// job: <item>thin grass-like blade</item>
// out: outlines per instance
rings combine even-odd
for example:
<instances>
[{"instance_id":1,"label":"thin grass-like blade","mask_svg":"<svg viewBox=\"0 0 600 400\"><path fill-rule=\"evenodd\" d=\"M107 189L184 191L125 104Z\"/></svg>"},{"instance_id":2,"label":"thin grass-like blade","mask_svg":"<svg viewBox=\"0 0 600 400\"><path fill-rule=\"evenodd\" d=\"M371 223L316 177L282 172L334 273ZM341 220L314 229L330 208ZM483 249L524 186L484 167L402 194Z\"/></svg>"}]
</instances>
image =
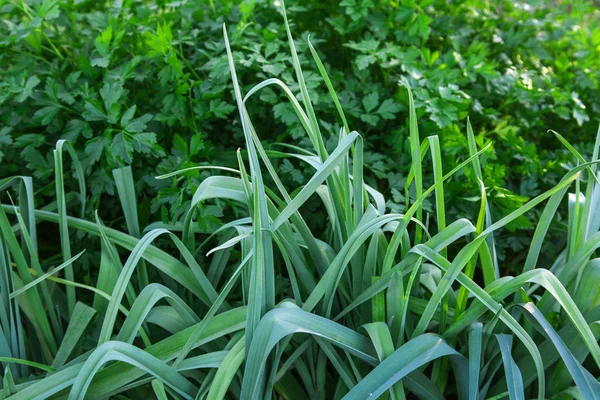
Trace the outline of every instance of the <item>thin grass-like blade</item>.
<instances>
[{"instance_id":1,"label":"thin grass-like blade","mask_svg":"<svg viewBox=\"0 0 600 400\"><path fill-rule=\"evenodd\" d=\"M562 360L566 365L574 381L584 398L589 399L600 399L600 383L578 362L564 342L554 329L533 303L528 303L523 305L523 309L536 321L539 326L552 342L558 351Z\"/></svg>"},{"instance_id":2,"label":"thin grass-like blade","mask_svg":"<svg viewBox=\"0 0 600 400\"><path fill-rule=\"evenodd\" d=\"M99 369L105 364L110 361L121 361L137 367L161 380L185 398L189 399L193 399L198 389L193 384L164 362L144 351L132 345L121 342L113 341L109 341L104 343L95 349L90 356L82 366L74 382L69 395L69 399L83 399L92 380Z\"/></svg>"},{"instance_id":3,"label":"thin grass-like blade","mask_svg":"<svg viewBox=\"0 0 600 400\"><path fill-rule=\"evenodd\" d=\"M86 329L89 325L96 313L96 310L78 301L70 318L69 325L60 346L53 363L52 367L57 369L62 367L66 362L73 352L76 346L80 341Z\"/></svg>"},{"instance_id":4,"label":"thin grass-like blade","mask_svg":"<svg viewBox=\"0 0 600 400\"><path fill-rule=\"evenodd\" d=\"M135 183L133 177L132 171L130 166L112 170L122 208L124 213L128 231L133 237L140 238L140 231L137 209L137 202L135 188ZM141 260L138 270L138 286L140 290L149 284L148 273L144 260Z\"/></svg>"},{"instance_id":5,"label":"thin grass-like blade","mask_svg":"<svg viewBox=\"0 0 600 400\"><path fill-rule=\"evenodd\" d=\"M254 331L264 313L275 306L275 282L272 245L270 234L266 231L270 225L267 202L261 169L249 125L249 120L243 100L236 73L235 66L225 26L223 24L223 32L229 66L239 113L245 138L250 164L250 169L253 187L252 207L253 229L253 256L251 262L251 268L248 299L248 313L246 332L246 341L245 348L248 349L252 340Z\"/></svg>"},{"instance_id":6,"label":"thin grass-like blade","mask_svg":"<svg viewBox=\"0 0 600 400\"><path fill-rule=\"evenodd\" d=\"M410 340L390 355L352 389L343 399L350 400L376 399L398 381L421 366L442 356L451 356L455 365L454 369L458 387L466 387L467 360L447 345L443 339L433 334L425 334Z\"/></svg>"},{"instance_id":7,"label":"thin grass-like blade","mask_svg":"<svg viewBox=\"0 0 600 400\"><path fill-rule=\"evenodd\" d=\"M374 322L363 326L372 340L378 355L380 362L381 362L391 355L395 350L389 328L384 322ZM400 400L405 399L404 389L401 380L398 383L394 384L390 390L390 394L393 400Z\"/></svg>"},{"instance_id":8,"label":"thin grass-like blade","mask_svg":"<svg viewBox=\"0 0 600 400\"><path fill-rule=\"evenodd\" d=\"M199 279L201 271L195 270L190 270L191 264L187 266L169 254L152 245L148 245L143 253L142 257L186 288L195 296L202 300L206 305L211 305L218 295L208 280ZM140 239L135 238L127 234L108 227L103 227L102 229L106 236L112 243L131 251L137 246ZM72 217L67 217L68 224L73 228L93 235L100 236L101 232L99 228L95 223ZM52 212L41 210L35 210L36 219L58 223L58 215ZM14 206L2 204L1 207L8 213L15 213ZM173 239L178 247L179 250L179 245L177 241ZM174 238L173 237L169 231L170 238ZM198 264L194 260L193 264Z\"/></svg>"},{"instance_id":9,"label":"thin grass-like blade","mask_svg":"<svg viewBox=\"0 0 600 400\"><path fill-rule=\"evenodd\" d=\"M165 299L181 317L184 322L188 326L198 323L199 319L192 309L175 293L163 285L157 283L153 283L145 287L136 299L131 308L128 315L117 336L116 340L125 343L132 343L146 317L154 305L161 300Z\"/></svg>"},{"instance_id":10,"label":"thin grass-like blade","mask_svg":"<svg viewBox=\"0 0 600 400\"><path fill-rule=\"evenodd\" d=\"M233 378L245 359L244 339L243 335L232 348L228 352L226 356L221 363L217 371L206 398L208 400L220 400L224 399Z\"/></svg>"},{"instance_id":11,"label":"thin grass-like blade","mask_svg":"<svg viewBox=\"0 0 600 400\"><path fill-rule=\"evenodd\" d=\"M125 386L144 375L145 371L132 365L124 363L116 363L105 368L96 374L86 393L91 398L97 398L104 397L116 390ZM24 388L10 399L19 400L45 399L73 384L81 369L83 364L79 362L62 369L49 377L40 380ZM202 335L194 345L196 347L216 339L243 329L245 323L246 307L240 307L215 316L204 331ZM174 334L163 340L145 349L144 352L164 362L168 362L177 356L194 330L195 326Z\"/></svg>"},{"instance_id":12,"label":"thin grass-like blade","mask_svg":"<svg viewBox=\"0 0 600 400\"><path fill-rule=\"evenodd\" d=\"M63 161L62 157L63 153L63 147L67 150L72 159L76 172L79 183L81 210L81 215L83 216L85 209L86 191L84 173L73 146L67 140L59 140L54 151L55 177L55 181L59 222L60 238L63 261L67 261L72 257L71 252L71 246L68 228L64 184ZM73 287L67 287L67 305L70 315L73 311L76 303L75 291ZM73 266L68 266L65 271L66 280L74 280Z\"/></svg>"},{"instance_id":13,"label":"thin grass-like blade","mask_svg":"<svg viewBox=\"0 0 600 400\"><path fill-rule=\"evenodd\" d=\"M512 342L512 336L503 334L496 334L496 338L499 344L501 350L508 390L510 400L525 400L525 399L522 375L511 354Z\"/></svg>"},{"instance_id":14,"label":"thin grass-like blade","mask_svg":"<svg viewBox=\"0 0 600 400\"><path fill-rule=\"evenodd\" d=\"M24 293L22 300L31 305L31 317L36 329L36 334L47 361L51 362L58 348L50 326L49 320L44 308L41 298L37 290L31 290ZM19 276L24 285L28 284L33 281L26 259L16 238L3 208L0 212L0 231L5 242L12 255L12 260L16 265ZM9 210L15 211L15 207L9 205Z\"/></svg>"},{"instance_id":15,"label":"thin grass-like blade","mask_svg":"<svg viewBox=\"0 0 600 400\"><path fill-rule=\"evenodd\" d=\"M469 377L469 400L478 400L479 396L479 381L482 353L482 333L483 325L478 322L472 324L469 333Z\"/></svg>"},{"instance_id":16,"label":"thin grass-like blade","mask_svg":"<svg viewBox=\"0 0 600 400\"><path fill-rule=\"evenodd\" d=\"M283 338L294 333L302 332L318 336L338 346L366 362L370 364L376 364L377 360L374 348L367 338L350 329L325 318L304 311L287 302L286 305L271 311L262 319L256 331L256 339L252 342L252 346L248 351L242 389L241 398L248 399L261 399L263 395L262 391L264 386L265 370L265 362L271 350Z\"/></svg>"}]
</instances>

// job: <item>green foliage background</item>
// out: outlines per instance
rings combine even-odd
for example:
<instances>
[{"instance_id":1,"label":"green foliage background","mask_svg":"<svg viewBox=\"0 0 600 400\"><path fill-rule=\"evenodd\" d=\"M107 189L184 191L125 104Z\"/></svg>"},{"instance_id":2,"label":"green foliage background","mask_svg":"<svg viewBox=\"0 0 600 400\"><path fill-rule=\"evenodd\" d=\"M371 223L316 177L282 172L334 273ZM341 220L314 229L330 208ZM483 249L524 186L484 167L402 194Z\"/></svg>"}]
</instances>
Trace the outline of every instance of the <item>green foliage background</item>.
<instances>
[{"instance_id":1,"label":"green foliage background","mask_svg":"<svg viewBox=\"0 0 600 400\"><path fill-rule=\"evenodd\" d=\"M236 54L242 84L277 76L297 94L278 1L45 1L0 1L0 177L32 174L40 181L38 197L54 198L52 149L60 137L73 142L87 176L90 210L98 209L103 219L121 226L111 170L129 164L134 171L142 226L153 220L180 221L195 188L210 172L192 172L177 180L155 180L154 176L194 165L235 163L235 149L243 138L234 104L221 32L222 23L227 22ZM483 179L495 221L557 182L573 159L548 129L558 131L588 157L600 114L598 54L600 50L599 11L591 1L402 1L346 0L339 2L298 0L288 4L307 85L319 115L336 114L307 50L308 35L327 66L351 127L366 138L365 163L368 183L383 190L393 211L403 211L406 200L403 188L410 164L406 92L397 83L405 77L413 88L422 137L439 134L445 165L452 166L466 147L465 119L469 114L480 147L493 140L493 148L482 155ZM250 101L248 110L256 125L271 136L264 141L302 145L302 130L289 103L280 101L280 94L267 87L259 97L272 105L272 114ZM450 217L476 218L478 198L464 196L479 191L470 169L446 186ZM507 237L498 241L498 253L507 268L522 261L521 251L531 238L535 211L510 223ZM277 166L283 180L295 184L305 181L308 171L286 159ZM201 207L200 230L212 231L225 210L217 204ZM336 135L340 127L321 121L325 132ZM556 240L564 241L560 222L553 227ZM427 180L432 181L431 171L425 171Z\"/></svg>"}]
</instances>

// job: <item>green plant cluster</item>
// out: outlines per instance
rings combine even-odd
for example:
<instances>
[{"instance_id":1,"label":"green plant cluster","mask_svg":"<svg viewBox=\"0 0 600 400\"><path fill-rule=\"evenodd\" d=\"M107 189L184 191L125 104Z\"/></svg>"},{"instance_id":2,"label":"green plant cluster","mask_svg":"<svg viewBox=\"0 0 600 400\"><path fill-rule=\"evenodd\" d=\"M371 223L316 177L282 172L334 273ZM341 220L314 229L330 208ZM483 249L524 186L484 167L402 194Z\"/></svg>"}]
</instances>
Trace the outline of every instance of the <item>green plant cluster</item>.
<instances>
[{"instance_id":1,"label":"green plant cluster","mask_svg":"<svg viewBox=\"0 0 600 400\"><path fill-rule=\"evenodd\" d=\"M180 222L187 205L184 199L199 185L199 173L191 173L175 183L155 180L156 175L210 161L231 165L240 138L232 93L227 84L227 66L219 28L224 21L232 28L232 41L244 51L233 55L245 67L239 78L243 84L269 78L281 79L297 94L280 17L280 3L262 0L197 2L181 1L64 2L56 0L22 1L0 1L0 177L28 171L42 182L42 195L52 198L53 145L59 138L70 140L80 158L89 186L88 203L110 221L116 218L107 204L117 204L111 169L132 165L138 193L144 194L143 221ZM410 193L403 192L410 152L406 127L407 96L397 83L404 77L412 85L423 136L439 134L444 161L452 166L466 147L465 122L469 114L478 144L495 143L482 159L482 175L495 221L557 182L571 158L548 128L560 132L580 150L589 153L600 110L598 55L600 48L599 14L593 3L578 1L404 1L344 0L338 3L300 0L291 4L300 58L316 110L329 117L336 113L314 66L307 61L309 33L328 68L351 127L368 138L365 153L366 176L371 186L384 188L391 208L402 211ZM258 125L269 129L271 142L305 145L301 127L289 105L280 101L282 94L269 87L260 96L272 109L257 108L254 101L246 106ZM448 212L454 217L476 217L473 205L478 196L464 196L465 192L479 191L476 177L466 172L464 178L448 186L446 195L454 200ZM531 239L531 218L523 216L508 227L518 233L498 243L498 256L513 259ZM276 165L285 182L300 184L310 171L287 159ZM217 222L223 211L218 206L203 208L205 230ZM322 121L327 138L334 139L341 125Z\"/></svg>"},{"instance_id":2,"label":"green plant cluster","mask_svg":"<svg viewBox=\"0 0 600 400\"><path fill-rule=\"evenodd\" d=\"M305 36L296 43L283 3L278 3L281 20L273 27L280 31L281 81L256 68L263 40L230 42L226 22L217 25L225 55L207 62L208 80L188 86L186 51L175 43L172 26L161 22L156 31L139 33L152 54L106 71L95 97L81 74L64 83L45 83L43 92L37 89L41 79L23 75L23 92L10 93L7 101L39 102L55 93L55 109L46 130L83 104L81 131L69 137L23 134L44 142L21 150L24 160L34 153L48 164L28 177L16 163L2 163L15 174L0 179L0 360L2 367L1 399L92 398L355 400L370 399L591 399L600 398L600 262L595 253L600 246L600 129L585 153L576 149L563 134L552 133L571 165L531 199L511 199L511 191L487 185L489 166L501 164L488 137L476 134L467 118L463 145L450 154L442 132L423 132L435 119L418 103L424 89L411 76L398 76L401 86L385 97L374 90L359 101L364 135L353 129L352 77L343 80L319 53L323 43ZM155 87L166 74L187 89L148 100L161 103L171 95L194 111L206 81L221 88L208 103L205 135L189 125L191 136L165 128L184 125L174 113L152 114L125 101L138 96L134 83ZM407 148L394 151L365 126L390 123L403 112L407 117L396 132ZM518 238L520 221L531 221L533 234L520 259L503 260L498 249ZM60 58L69 48L37 27L24 37ZM46 2L34 9L17 2L9 4L41 20L60 18L63 3ZM137 75L150 61L167 63L155 77ZM114 27L103 29L104 44L125 38ZM561 243L552 233L562 209L566 214ZM108 69L113 55L105 52L89 63ZM474 218L460 216L461 198L472 203ZM345 0L344 7L366 19L371 13ZM497 212L499 192L508 198L505 212ZM68 96L68 88L81 90L82 102ZM237 10L250 17L255 10L246 4ZM397 170L384 171L378 164L397 163ZM181 13L188 3L164 5ZM104 189L98 189L97 174L104 174ZM98 159L88 146L102 147ZM149 170L143 167L154 159L159 163ZM163 141L172 132L171 150ZM131 87L120 78L132 75ZM115 24L122 9L113 9ZM206 12L217 14L212 1ZM239 150L226 150L231 141ZM154 190L157 200L146 200ZM248 30L256 24L248 17Z\"/></svg>"}]
</instances>

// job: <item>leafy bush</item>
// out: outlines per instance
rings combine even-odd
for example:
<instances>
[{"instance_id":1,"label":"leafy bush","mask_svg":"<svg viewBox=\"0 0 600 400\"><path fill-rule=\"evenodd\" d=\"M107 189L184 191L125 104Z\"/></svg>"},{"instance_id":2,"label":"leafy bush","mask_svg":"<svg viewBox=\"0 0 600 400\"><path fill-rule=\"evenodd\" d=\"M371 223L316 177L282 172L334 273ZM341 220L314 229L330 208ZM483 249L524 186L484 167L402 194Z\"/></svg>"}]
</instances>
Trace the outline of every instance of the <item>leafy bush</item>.
<instances>
[{"instance_id":1,"label":"leafy bush","mask_svg":"<svg viewBox=\"0 0 600 400\"><path fill-rule=\"evenodd\" d=\"M171 223L180 222L188 206L184 201L210 172L189 173L177 181L156 181L153 176L203 163L234 165L234 151L242 139L235 123L234 100L226 79L227 65L219 29L224 21L233 29L232 41L245 52L235 52L233 57L244 65L241 83L278 77L297 94L279 14L281 6L265 0L193 2L138 1L113 3L82 1L37 0L30 2L0 2L0 177L26 172L35 176L43 188L37 197L52 200L53 145L59 138L71 141L79 157L89 185L87 202L107 220L116 221L117 202L111 170L131 164L142 208L140 217L145 224L158 218ZM373 187L389 187L385 194L393 210L402 211L408 194L402 192L410 159L409 135L403 120L409 101L397 81L406 77L413 89L423 137L438 134L444 163L455 166L466 146L465 117L470 114L479 147L493 141L493 147L481 158L482 173L492 217L496 221L555 184L573 159L547 129L557 130L589 157L599 112L597 59L600 37L597 21L598 11L591 2L565 0L560 2L406 1L345 0L340 2L296 1L293 7L296 32L302 33L297 45L308 89L319 113L332 121L336 111L314 66L308 62L307 34L314 32L312 39L332 73L331 77L351 127L368 138L364 154L365 178ZM269 142L308 145L291 106L281 100L281 94L269 87L261 92L260 99L273 107L270 111L253 101L246 106L258 125L266 129ZM497 243L498 256L516 267L532 233L536 213L513 221L508 228L519 233ZM448 185L445 193L454 200L447 211L450 216L476 218L472 198L463 199L465 191L480 193L476 177L466 170L464 178ZM312 172L286 159L275 165L285 183L300 184ZM199 226L204 232L213 227L224 211L217 205L200 209L210 226ZM322 123L328 147L334 144L340 125ZM434 179L426 170L425 179Z\"/></svg>"},{"instance_id":2,"label":"leafy bush","mask_svg":"<svg viewBox=\"0 0 600 400\"><path fill-rule=\"evenodd\" d=\"M97 214L95 222L67 215L62 153L72 154L80 185L81 215L87 206L83 170L69 142L59 141L55 149L56 202L35 210L32 178L18 177L0 180L2 191L19 183L17 203L0 206L1 318L0 361L6 364L3 395L15 399L58 397L92 397L222 398L361 399L371 397L472 398L594 398L600 396L599 370L600 352L597 324L600 301L597 289L600 263L592 257L600 242L599 188L597 169L600 133L590 163L564 140L568 150L582 163L565 174L556 185L495 222L490 219L481 158L492 145L479 146L469 125L467 130L468 152L454 168L444 167L439 136L431 135L421 145L415 104L408 82L410 163L406 189L412 186L416 200L407 199L405 213L387 212L384 195L364 182L365 138L348 128L345 113L316 51L309 48L343 126L331 150L322 132L286 19L285 23L301 102L287 84L268 79L243 92L224 28L228 60L247 154L237 153L238 168L195 166L221 170L200 183L186 209L182 225L153 224L140 230L133 174L128 166L113 173L129 234L104 226ZM283 90L311 145L310 150L292 146L280 152L265 149L260 138L265 128L255 123L245 104L270 85ZM507 276L496 257L494 234L547 200L519 275ZM481 182L477 220L448 218L445 187L467 169ZM547 260L541 251L554 215L570 189L567 244L558 258ZM201 242L195 241L197 212L203 203L220 203L229 216ZM311 177L292 190L285 185L270 160L283 157L309 165ZM58 225L62 255L40 259L36 223ZM82 268L76 235L101 242L101 252L86 275ZM306 221L314 217L309 198L327 215L324 229L311 229ZM430 195L437 223L428 225L422 208ZM161 177L171 181L192 171L184 168ZM433 183L424 181L423 170L431 164ZM123 265L118 247L129 253ZM54 276L64 268L66 279Z\"/></svg>"}]
</instances>

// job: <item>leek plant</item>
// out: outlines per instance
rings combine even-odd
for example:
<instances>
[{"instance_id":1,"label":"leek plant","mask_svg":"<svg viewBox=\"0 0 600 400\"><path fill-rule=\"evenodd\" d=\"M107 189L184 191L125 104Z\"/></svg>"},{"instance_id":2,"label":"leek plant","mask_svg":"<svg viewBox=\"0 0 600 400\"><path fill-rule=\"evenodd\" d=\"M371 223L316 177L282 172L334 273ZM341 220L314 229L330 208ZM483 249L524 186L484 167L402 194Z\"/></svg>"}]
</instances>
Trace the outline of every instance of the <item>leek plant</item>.
<instances>
[{"instance_id":1,"label":"leek plant","mask_svg":"<svg viewBox=\"0 0 600 400\"><path fill-rule=\"evenodd\" d=\"M363 137L349 126L326 69L310 42L310 52L339 114L339 130L333 149L323 134L308 91L284 9L284 20L299 94L276 77L262 81L244 94L236 75L236 64L224 25L223 32L246 151L238 151L238 168L210 167L218 173L200 182L181 225L139 227L136 195L130 167L113 171L128 231L121 232L104 225L101 219L85 220L86 187L76 153L67 141L57 142L55 153L56 202L36 209L32 179L21 175L0 180L4 200L0 209L0 358L4 369L2 397L13 399L72 398L247 399L444 399L599 398L600 260L593 257L600 244L600 188L597 169L600 132L591 161L585 159L557 133L579 163L554 187L499 220L493 222L482 183L477 221L446 219L444 185L460 169L470 169L481 178L480 156L490 145L477 149L471 125L466 131L469 145L462 162L450 171L443 167L438 136L421 137L410 87L404 82L410 102L408 115L412 161L405 188L407 203L403 213L389 213L383 194L363 181ZM283 151L265 147L246 107L268 86L285 94L312 145L310 150L286 145ZM496 256L494 234L535 207L543 208L519 276L506 276ZM543 242L560 207L568 203L568 244L551 266L539 262ZM227 221L209 236L200 238L196 228L199 205L212 201L229 202L243 215ZM70 247L81 236L92 237L101 247L100 257L93 266L95 282L79 282L82 253L74 254ZM273 162L284 157L314 168L313 176L298 188L287 188L277 174ZM40 256L38 226L55 224L60 237L60 254L47 261ZM317 232L309 228L311 213L304 205L315 198L327 213L326 229ZM70 156L79 184L79 196L65 194L64 153ZM434 182L424 182L422 169L432 169ZM157 178L175 180L190 168ZM424 211L424 201L432 200L434 213ZM76 213L66 206L79 205Z\"/></svg>"}]
</instances>

